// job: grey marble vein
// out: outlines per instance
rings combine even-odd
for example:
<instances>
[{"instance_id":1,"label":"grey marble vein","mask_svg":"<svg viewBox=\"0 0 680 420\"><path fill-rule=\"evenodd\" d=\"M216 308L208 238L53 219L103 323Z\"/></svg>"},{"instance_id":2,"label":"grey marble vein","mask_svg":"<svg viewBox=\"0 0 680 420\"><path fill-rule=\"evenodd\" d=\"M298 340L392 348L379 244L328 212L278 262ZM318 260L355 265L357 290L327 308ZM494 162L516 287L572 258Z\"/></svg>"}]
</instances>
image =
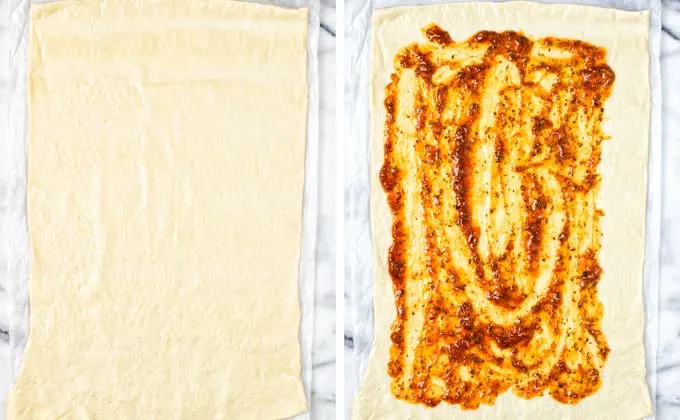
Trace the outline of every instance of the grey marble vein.
<instances>
[{"instance_id":1,"label":"grey marble vein","mask_svg":"<svg viewBox=\"0 0 680 420\"><path fill-rule=\"evenodd\" d=\"M322 29L323 30L334 37L336 36L335 29L326 23L322 21L320 25Z\"/></svg>"}]
</instances>

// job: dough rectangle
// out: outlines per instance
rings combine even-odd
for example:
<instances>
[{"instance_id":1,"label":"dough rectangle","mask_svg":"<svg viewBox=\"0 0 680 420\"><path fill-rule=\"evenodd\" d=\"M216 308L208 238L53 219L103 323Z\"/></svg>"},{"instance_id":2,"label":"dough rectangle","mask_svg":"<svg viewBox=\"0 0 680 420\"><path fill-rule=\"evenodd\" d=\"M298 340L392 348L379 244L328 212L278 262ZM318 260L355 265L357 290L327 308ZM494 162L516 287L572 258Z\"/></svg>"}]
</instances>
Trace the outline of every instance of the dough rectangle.
<instances>
[{"instance_id":1,"label":"dough rectangle","mask_svg":"<svg viewBox=\"0 0 680 420\"><path fill-rule=\"evenodd\" d=\"M32 7L29 87L28 212L31 247L30 284L30 334L22 371L8 403L9 419L78 418L286 418L301 412L307 407L300 374L298 279L307 112L307 11L235 2L63 2Z\"/></svg>"},{"instance_id":2,"label":"dough rectangle","mask_svg":"<svg viewBox=\"0 0 680 420\"><path fill-rule=\"evenodd\" d=\"M485 419L548 418L572 419L585 418L606 419L610 418L633 419L642 418L652 411L646 383L643 336L644 310L642 301L645 215L650 108L649 65L649 13L569 5L548 5L524 2L490 3L465 3L376 10L373 17L373 40L371 84L371 220L374 251L375 336L366 376L353 407L354 418L414 419L473 418ZM598 204L605 214L601 221L603 234L600 260L604 273L597 290L604 307L603 328L612 349L604 371L603 386L597 393L575 405L563 405L544 397L526 401L506 393L493 405L465 411L455 406L440 405L432 409L399 401L391 393L387 365L389 358L390 326L396 315L392 285L387 265L388 250L391 243L391 214L377 174L383 162L385 108L383 92L393 68L392 61L399 48L422 40L420 29L431 23L437 24L449 32L454 40L462 41L481 30L520 30L533 37L559 37L579 39L608 48L607 60L616 74L616 85L605 107L604 133L612 137L603 144L602 162L599 167L602 182Z\"/></svg>"}]
</instances>

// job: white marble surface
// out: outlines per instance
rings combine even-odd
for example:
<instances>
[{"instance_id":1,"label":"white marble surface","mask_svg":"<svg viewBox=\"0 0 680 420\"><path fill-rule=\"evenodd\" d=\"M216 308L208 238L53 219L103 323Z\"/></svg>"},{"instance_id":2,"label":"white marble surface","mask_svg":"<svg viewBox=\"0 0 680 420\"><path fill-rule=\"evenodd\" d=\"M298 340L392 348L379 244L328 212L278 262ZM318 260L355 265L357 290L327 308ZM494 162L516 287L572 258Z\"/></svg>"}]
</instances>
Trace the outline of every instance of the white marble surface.
<instances>
[{"instance_id":1,"label":"white marble surface","mask_svg":"<svg viewBox=\"0 0 680 420\"><path fill-rule=\"evenodd\" d=\"M680 186L680 92L680 0L663 0L662 20L663 26L661 60L663 107L662 111L663 129L663 174L662 229L660 257L660 287L659 342L657 355L658 375L656 399L657 407L656 420L680 420ZM354 328L355 315L348 313L346 317L345 340L346 366L345 370L347 379L346 394L349 401L359 381L356 355L365 353L370 345L370 332ZM364 235L360 233L358 237L347 238L346 273L356 270L351 264L352 241L360 240ZM353 291L361 296L353 296L352 283L347 286L345 298L347 303L365 301L365 293ZM347 209L348 200L356 199L350 191L346 197L345 217L351 220L362 217L362 214L353 214L354 208ZM364 176L357 172L347 176ZM363 312L359 315L364 319L368 315ZM350 91L355 82L349 81ZM353 156L351 147L348 156Z\"/></svg>"},{"instance_id":2,"label":"white marble surface","mask_svg":"<svg viewBox=\"0 0 680 420\"><path fill-rule=\"evenodd\" d=\"M336 31L335 0L321 0L321 29L319 43L320 109L320 133L318 230L316 264L317 274L316 285L313 357L313 368L311 418L315 420L335 419L335 377L336 373L335 328L335 223L337 207L334 198L336 169L334 149L336 138L335 111L335 35Z\"/></svg>"},{"instance_id":3,"label":"white marble surface","mask_svg":"<svg viewBox=\"0 0 680 420\"><path fill-rule=\"evenodd\" d=\"M663 90L663 105L662 109L663 129L663 176L662 225L660 259L660 312L658 362L657 419L668 420L680 420L680 188L678 184L680 180L680 0L665 0L662 18L663 26L661 57L661 66Z\"/></svg>"}]
</instances>

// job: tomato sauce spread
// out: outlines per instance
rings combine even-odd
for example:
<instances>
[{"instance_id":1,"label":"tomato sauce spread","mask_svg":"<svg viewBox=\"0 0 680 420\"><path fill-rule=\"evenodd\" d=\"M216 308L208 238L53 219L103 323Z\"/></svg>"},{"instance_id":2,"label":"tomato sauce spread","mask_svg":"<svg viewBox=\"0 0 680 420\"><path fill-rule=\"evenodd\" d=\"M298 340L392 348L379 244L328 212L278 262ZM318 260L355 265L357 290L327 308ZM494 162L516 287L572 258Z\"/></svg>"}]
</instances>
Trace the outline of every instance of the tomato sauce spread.
<instances>
[{"instance_id":1,"label":"tomato sauce spread","mask_svg":"<svg viewBox=\"0 0 680 420\"><path fill-rule=\"evenodd\" d=\"M432 406L445 402L469 409L492 403L507 390L526 400L547 394L561 403L574 404L598 391L609 348L601 327L603 307L597 297L597 285L603 273L598 261L601 238L599 220L604 213L596 205L601 177L597 170L601 157L601 144L606 138L601 128L605 103L613 87L615 74L605 61L607 50L578 40L552 38L532 39L523 33L483 31L458 44L441 28L432 24L422 30L427 42L406 46L394 57L395 70L385 91L384 162L379 175L393 216L392 243L388 257L397 314L392 326L389 371L392 393L404 401Z\"/></svg>"}]
</instances>

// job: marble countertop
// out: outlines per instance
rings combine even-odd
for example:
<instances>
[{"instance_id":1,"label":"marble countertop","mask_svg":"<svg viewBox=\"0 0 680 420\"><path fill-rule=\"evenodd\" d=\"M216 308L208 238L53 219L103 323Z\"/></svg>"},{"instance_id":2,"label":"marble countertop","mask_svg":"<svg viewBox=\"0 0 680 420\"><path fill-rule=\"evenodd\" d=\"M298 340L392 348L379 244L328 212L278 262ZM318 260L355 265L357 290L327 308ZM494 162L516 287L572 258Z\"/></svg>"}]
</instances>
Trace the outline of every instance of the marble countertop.
<instances>
[{"instance_id":1,"label":"marble countertop","mask_svg":"<svg viewBox=\"0 0 680 420\"><path fill-rule=\"evenodd\" d=\"M335 390L336 366L335 332L336 328L335 293L335 213L337 206L334 190L336 184L335 146L336 135L335 114L335 41L336 27L335 0L321 0L321 27L319 43L320 120L319 193L317 250L316 259L316 284L314 329L311 419L335 419L336 394Z\"/></svg>"},{"instance_id":2,"label":"marble countertop","mask_svg":"<svg viewBox=\"0 0 680 420\"><path fill-rule=\"evenodd\" d=\"M663 92L662 104L663 134L663 173L662 224L660 258L660 302L657 401L657 420L680 420L680 195L678 185L680 178L680 0L664 0L662 16L663 27L661 57L661 65Z\"/></svg>"}]
</instances>

